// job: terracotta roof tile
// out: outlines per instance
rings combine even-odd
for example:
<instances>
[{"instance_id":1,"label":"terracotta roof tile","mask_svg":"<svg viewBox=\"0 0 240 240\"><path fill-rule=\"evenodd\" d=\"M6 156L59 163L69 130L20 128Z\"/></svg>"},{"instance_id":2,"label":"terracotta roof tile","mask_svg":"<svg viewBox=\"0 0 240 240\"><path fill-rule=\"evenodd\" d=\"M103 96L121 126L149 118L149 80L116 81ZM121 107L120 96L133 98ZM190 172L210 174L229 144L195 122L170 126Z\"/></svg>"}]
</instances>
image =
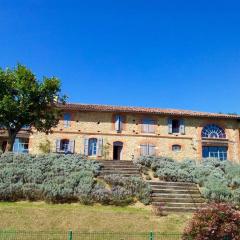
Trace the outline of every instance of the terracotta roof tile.
<instances>
[{"instance_id":1,"label":"terracotta roof tile","mask_svg":"<svg viewBox=\"0 0 240 240\"><path fill-rule=\"evenodd\" d=\"M222 114L216 113L202 112L186 110L167 109L155 108L138 107L116 106L108 105L88 104L68 103L64 105L59 105L60 108L64 110L79 111L84 111L103 112L134 113L148 114L165 115L181 116L198 117L216 118L225 119L236 119L240 120L240 115Z\"/></svg>"}]
</instances>

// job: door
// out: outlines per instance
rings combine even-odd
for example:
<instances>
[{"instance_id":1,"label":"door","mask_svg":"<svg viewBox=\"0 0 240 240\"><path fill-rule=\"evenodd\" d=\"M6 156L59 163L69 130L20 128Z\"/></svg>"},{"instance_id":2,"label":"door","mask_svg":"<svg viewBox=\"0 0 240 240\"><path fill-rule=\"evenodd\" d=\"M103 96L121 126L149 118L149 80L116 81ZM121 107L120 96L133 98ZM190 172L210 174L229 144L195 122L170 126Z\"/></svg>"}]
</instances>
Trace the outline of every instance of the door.
<instances>
[{"instance_id":1,"label":"door","mask_svg":"<svg viewBox=\"0 0 240 240\"><path fill-rule=\"evenodd\" d=\"M7 141L3 141L1 145L1 149L4 153L6 151L7 145Z\"/></svg>"},{"instance_id":2,"label":"door","mask_svg":"<svg viewBox=\"0 0 240 240\"><path fill-rule=\"evenodd\" d=\"M122 160L122 159L123 143L118 141L116 142L114 142L113 145L113 160Z\"/></svg>"}]
</instances>

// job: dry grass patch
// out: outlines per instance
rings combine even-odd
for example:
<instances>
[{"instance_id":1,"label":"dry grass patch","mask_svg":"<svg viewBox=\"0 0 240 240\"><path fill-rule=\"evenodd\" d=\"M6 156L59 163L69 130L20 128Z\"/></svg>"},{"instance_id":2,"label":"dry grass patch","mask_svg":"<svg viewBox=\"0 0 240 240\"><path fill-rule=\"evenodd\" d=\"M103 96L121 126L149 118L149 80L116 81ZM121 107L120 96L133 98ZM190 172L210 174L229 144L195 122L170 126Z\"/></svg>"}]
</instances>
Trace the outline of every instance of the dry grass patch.
<instances>
[{"instance_id":1,"label":"dry grass patch","mask_svg":"<svg viewBox=\"0 0 240 240\"><path fill-rule=\"evenodd\" d=\"M77 204L69 204L53 205L40 202L28 203L30 202L18 202L14 203L0 203L0 229L9 230L47 231L66 231L69 229L76 231L88 231L92 232L97 231L124 232L147 232L151 230L161 232L181 232L191 217L191 214L172 214L161 218L153 216L150 207L144 207L143 205L139 204L132 206L124 207L104 206L100 205L88 206Z\"/></svg>"}]
</instances>

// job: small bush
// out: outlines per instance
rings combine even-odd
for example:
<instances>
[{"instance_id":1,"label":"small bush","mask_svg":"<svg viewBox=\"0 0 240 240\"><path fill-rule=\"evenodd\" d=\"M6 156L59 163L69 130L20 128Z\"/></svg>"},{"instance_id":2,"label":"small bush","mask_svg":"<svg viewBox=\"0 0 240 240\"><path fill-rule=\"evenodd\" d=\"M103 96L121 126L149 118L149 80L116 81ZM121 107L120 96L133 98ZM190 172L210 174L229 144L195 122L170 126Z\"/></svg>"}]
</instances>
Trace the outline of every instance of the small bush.
<instances>
[{"instance_id":1,"label":"small bush","mask_svg":"<svg viewBox=\"0 0 240 240\"><path fill-rule=\"evenodd\" d=\"M124 177L120 175L114 174L113 175L109 175L104 177L105 181L109 184L112 189L113 199L114 197L114 203L118 205L116 200L119 200L119 203L122 205L122 202L121 197L118 199L116 195L117 191L122 197L125 194L127 201L125 202L133 202L136 200L138 200L145 204L149 204L150 202L150 197L151 189L148 183L144 182L141 178L137 177Z\"/></svg>"},{"instance_id":2,"label":"small bush","mask_svg":"<svg viewBox=\"0 0 240 240\"><path fill-rule=\"evenodd\" d=\"M94 202L96 202L106 205L111 203L112 194L111 190L108 189L104 186L100 184L96 184L92 190L91 195L92 198Z\"/></svg>"},{"instance_id":3,"label":"small bush","mask_svg":"<svg viewBox=\"0 0 240 240\"><path fill-rule=\"evenodd\" d=\"M231 201L232 197L232 195L231 191L228 187L226 183L227 182L222 181L215 177L211 176L210 176L204 185L203 192L204 197L210 200L213 200L217 202L227 201Z\"/></svg>"},{"instance_id":4,"label":"small bush","mask_svg":"<svg viewBox=\"0 0 240 240\"><path fill-rule=\"evenodd\" d=\"M185 230L182 239L185 240L200 240L204 239L209 240L218 240L223 239L240 240L240 213L234 209L231 205L222 203L219 204L211 204L207 206L207 208L202 209L195 213L191 221Z\"/></svg>"},{"instance_id":5,"label":"small bush","mask_svg":"<svg viewBox=\"0 0 240 240\"><path fill-rule=\"evenodd\" d=\"M163 216L166 216L167 214L164 210L164 204L160 204L162 205L154 205L152 209L153 214L156 216L161 216L159 217Z\"/></svg>"},{"instance_id":6,"label":"small bush","mask_svg":"<svg viewBox=\"0 0 240 240\"><path fill-rule=\"evenodd\" d=\"M196 167L196 166L195 162L187 160L182 162L178 162L174 161L171 158L170 160L164 159L158 159L160 160L156 161L152 164L152 168L157 170L156 172L159 177L161 180L179 182L194 182L194 177L193 173Z\"/></svg>"},{"instance_id":7,"label":"small bush","mask_svg":"<svg viewBox=\"0 0 240 240\"><path fill-rule=\"evenodd\" d=\"M51 151L51 142L47 139L46 141L42 143L42 141L39 145L39 150L44 154L50 153Z\"/></svg>"}]
</instances>

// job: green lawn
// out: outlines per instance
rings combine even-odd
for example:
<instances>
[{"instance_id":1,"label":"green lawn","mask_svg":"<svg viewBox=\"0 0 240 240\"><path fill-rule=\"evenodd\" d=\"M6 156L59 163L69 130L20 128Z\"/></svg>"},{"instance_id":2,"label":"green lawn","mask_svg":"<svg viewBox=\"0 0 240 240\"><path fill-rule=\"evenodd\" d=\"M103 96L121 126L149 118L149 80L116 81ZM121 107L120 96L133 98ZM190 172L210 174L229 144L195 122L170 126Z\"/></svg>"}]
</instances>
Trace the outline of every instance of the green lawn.
<instances>
[{"instance_id":1,"label":"green lawn","mask_svg":"<svg viewBox=\"0 0 240 240\"><path fill-rule=\"evenodd\" d=\"M17 230L40 231L66 231L71 228L74 231L89 231L132 232L149 232L150 230L160 232L181 232L191 217L191 214L171 214L165 217L157 217L152 215L150 207L136 206L120 207L93 205L95 206L88 206L77 204L71 204L53 205L40 202L35 202L33 203L27 202L5 203L1 202L0 205L0 230Z\"/></svg>"}]
</instances>

